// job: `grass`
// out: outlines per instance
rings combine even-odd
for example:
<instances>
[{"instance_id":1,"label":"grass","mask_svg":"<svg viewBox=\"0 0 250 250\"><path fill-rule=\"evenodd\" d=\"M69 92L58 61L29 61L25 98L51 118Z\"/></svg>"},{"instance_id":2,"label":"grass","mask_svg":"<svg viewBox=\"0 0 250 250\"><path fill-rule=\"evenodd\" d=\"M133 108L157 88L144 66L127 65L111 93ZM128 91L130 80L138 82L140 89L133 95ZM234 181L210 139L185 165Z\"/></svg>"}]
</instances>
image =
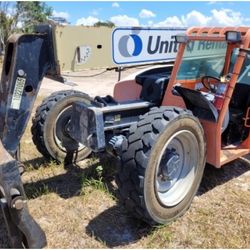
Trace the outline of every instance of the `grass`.
<instances>
[{"instance_id":1,"label":"grass","mask_svg":"<svg viewBox=\"0 0 250 250\"><path fill-rule=\"evenodd\" d=\"M25 190L27 197L31 198L29 199L34 199L40 197L44 195L48 195L51 192L48 186L49 185L43 184L41 187L37 188L34 186L30 186L27 188Z\"/></svg>"},{"instance_id":2,"label":"grass","mask_svg":"<svg viewBox=\"0 0 250 250\"><path fill-rule=\"evenodd\" d=\"M201 196L197 202L193 203L191 209L182 218L171 224L171 231L175 233L173 239L171 247L180 246L184 248L191 246L194 246L200 248L248 248L250 243L249 230L249 219L250 211L248 206L246 206L246 202L249 202L249 191L245 191L239 188L235 184L236 180L230 180L230 181ZM178 228L182 229L178 233ZM247 181L247 175L244 181Z\"/></svg>"},{"instance_id":3,"label":"grass","mask_svg":"<svg viewBox=\"0 0 250 250\"><path fill-rule=\"evenodd\" d=\"M105 193L111 198L114 200L117 200L113 192L109 189L108 180L107 176L105 176L105 168L101 165L97 165L96 167L91 170L87 172L87 174L82 175L81 178L80 182L82 187L80 194L81 195L85 195L89 194L93 192L93 190L97 190L101 191ZM91 160L90 163L91 165ZM105 166L108 167L110 166Z\"/></svg>"},{"instance_id":4,"label":"grass","mask_svg":"<svg viewBox=\"0 0 250 250\"><path fill-rule=\"evenodd\" d=\"M146 241L147 241L147 248L168 248L169 243L170 243L173 236L171 231L170 231L168 226L157 226L159 227L155 227L151 234L149 234Z\"/></svg>"},{"instance_id":5,"label":"grass","mask_svg":"<svg viewBox=\"0 0 250 250\"><path fill-rule=\"evenodd\" d=\"M83 177L82 181L81 181L83 192L81 194L85 195L85 188L89 187L93 187L94 189L99 190L106 192L108 191L107 187L103 181L102 178L97 179L90 177L92 178Z\"/></svg>"},{"instance_id":6,"label":"grass","mask_svg":"<svg viewBox=\"0 0 250 250\"><path fill-rule=\"evenodd\" d=\"M52 160L48 161L46 159L42 158L40 159L36 159L36 161L31 163L29 162L27 162L23 165L25 165L25 172L31 172L37 170L42 170L46 168L48 169L52 169L57 168L55 169L62 168L63 166L63 164L59 164L55 161Z\"/></svg>"},{"instance_id":7,"label":"grass","mask_svg":"<svg viewBox=\"0 0 250 250\"><path fill-rule=\"evenodd\" d=\"M22 160L25 164L26 171L22 177L28 198L28 204L30 212L46 233L49 248L250 248L250 242L249 228L250 222L250 183L250 162L246 159L237 161L226 166L221 170L207 169L200 188L199 192L187 213L175 221L165 226L151 228L145 224L135 219L117 202L116 197L117 188L114 182L114 178L116 171L116 164L109 158L105 158L100 161L97 157L86 160L79 164L65 168L63 164L58 165L54 162L47 162L37 151L32 142L30 131L31 123L29 123L21 143ZM6 240L6 231L0 226L0 248L8 247ZM40 96L35 106L43 99ZM0 217L0 225L2 221Z\"/></svg>"}]
</instances>

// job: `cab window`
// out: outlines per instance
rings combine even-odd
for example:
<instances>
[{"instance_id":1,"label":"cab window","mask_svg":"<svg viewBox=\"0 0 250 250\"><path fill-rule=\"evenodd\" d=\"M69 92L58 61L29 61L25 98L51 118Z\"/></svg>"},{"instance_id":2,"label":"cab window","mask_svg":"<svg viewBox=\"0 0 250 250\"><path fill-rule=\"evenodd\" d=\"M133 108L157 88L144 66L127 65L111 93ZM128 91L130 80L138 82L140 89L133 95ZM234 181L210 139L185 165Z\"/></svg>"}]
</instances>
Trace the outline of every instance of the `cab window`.
<instances>
[{"instance_id":1,"label":"cab window","mask_svg":"<svg viewBox=\"0 0 250 250\"><path fill-rule=\"evenodd\" d=\"M248 85L250 86L250 55L247 55L244 62L239 76L238 79L237 83ZM237 48L236 47L233 51L231 58L230 66L230 70L231 74L233 72L233 68L236 61L237 57L239 53L239 49Z\"/></svg>"}]
</instances>

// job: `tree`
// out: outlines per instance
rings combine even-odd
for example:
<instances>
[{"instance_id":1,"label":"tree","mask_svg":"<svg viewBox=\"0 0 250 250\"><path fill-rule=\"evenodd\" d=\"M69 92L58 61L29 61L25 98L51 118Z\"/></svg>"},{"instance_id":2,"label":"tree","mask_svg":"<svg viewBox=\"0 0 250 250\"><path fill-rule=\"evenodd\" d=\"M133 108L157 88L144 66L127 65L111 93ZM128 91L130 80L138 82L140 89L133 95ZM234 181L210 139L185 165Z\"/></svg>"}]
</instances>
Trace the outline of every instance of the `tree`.
<instances>
[{"instance_id":1,"label":"tree","mask_svg":"<svg viewBox=\"0 0 250 250\"><path fill-rule=\"evenodd\" d=\"M99 21L93 25L96 27L102 27L100 26L108 27L112 28L116 26L115 25L113 22L109 21L101 22L103 21Z\"/></svg>"},{"instance_id":2,"label":"tree","mask_svg":"<svg viewBox=\"0 0 250 250\"><path fill-rule=\"evenodd\" d=\"M18 21L22 24L23 28L22 28L24 32L32 32L35 25L46 22L48 17L52 15L52 8L47 6L47 4L43 2L35 1L18 1L16 5L16 10L18 17Z\"/></svg>"},{"instance_id":3,"label":"tree","mask_svg":"<svg viewBox=\"0 0 250 250\"><path fill-rule=\"evenodd\" d=\"M8 2L0 2L0 52L5 49L4 48L8 38L12 33L16 31L17 25L17 15L11 11L10 3Z\"/></svg>"},{"instance_id":4,"label":"tree","mask_svg":"<svg viewBox=\"0 0 250 250\"><path fill-rule=\"evenodd\" d=\"M28 33L33 31L35 25L37 24L46 22L48 17L52 14L52 8L47 6L46 3L37 1L30 1L20 2L18 1L15 6L14 4L9 2L0 2L0 51L4 50L8 37L15 32L20 32L20 31Z\"/></svg>"}]
</instances>

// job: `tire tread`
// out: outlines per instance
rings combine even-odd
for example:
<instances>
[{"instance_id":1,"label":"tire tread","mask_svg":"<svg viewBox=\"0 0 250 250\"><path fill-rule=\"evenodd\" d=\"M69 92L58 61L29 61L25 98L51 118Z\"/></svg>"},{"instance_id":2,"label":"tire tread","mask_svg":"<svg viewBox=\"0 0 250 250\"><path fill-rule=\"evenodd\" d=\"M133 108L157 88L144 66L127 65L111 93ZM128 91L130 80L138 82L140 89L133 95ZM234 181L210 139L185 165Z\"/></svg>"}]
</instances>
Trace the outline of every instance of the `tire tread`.
<instances>
[{"instance_id":1,"label":"tire tread","mask_svg":"<svg viewBox=\"0 0 250 250\"><path fill-rule=\"evenodd\" d=\"M34 143L37 149L43 156L49 160L58 160L53 158L49 152L46 147L44 135L44 127L46 119L49 113L57 102L68 96L76 95L80 95L84 97L88 96L86 94L79 91L71 90L61 90L63 91L58 91L53 93L42 101L41 105L37 107L35 114L32 120L32 125L31 130L33 143Z\"/></svg>"},{"instance_id":2,"label":"tire tread","mask_svg":"<svg viewBox=\"0 0 250 250\"><path fill-rule=\"evenodd\" d=\"M146 114L139 117L139 122L131 127L127 140L125 140L126 146L123 151L121 159L121 165L116 177L121 202L127 209L131 213L137 218L141 219L150 224L153 225L157 224L151 217L147 211L146 205L144 201L144 191L143 187L145 174L150 155L150 151L153 147L162 130L167 126L167 124L182 114L192 114L190 111L175 107L161 107L157 108L153 108Z\"/></svg>"}]
</instances>

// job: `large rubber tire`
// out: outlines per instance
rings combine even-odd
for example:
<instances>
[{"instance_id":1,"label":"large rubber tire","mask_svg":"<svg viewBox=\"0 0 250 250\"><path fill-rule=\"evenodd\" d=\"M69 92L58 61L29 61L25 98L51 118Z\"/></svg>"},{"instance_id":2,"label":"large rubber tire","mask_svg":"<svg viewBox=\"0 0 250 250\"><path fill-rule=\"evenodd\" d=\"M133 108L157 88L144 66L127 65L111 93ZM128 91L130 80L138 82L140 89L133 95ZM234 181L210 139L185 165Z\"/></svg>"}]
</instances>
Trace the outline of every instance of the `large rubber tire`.
<instances>
[{"instance_id":1,"label":"large rubber tire","mask_svg":"<svg viewBox=\"0 0 250 250\"><path fill-rule=\"evenodd\" d=\"M131 126L127 140L124 141L122 150L121 165L116 178L117 183L121 200L129 212L138 218L152 225L159 224L164 224L183 214L189 207L196 193L201 181L206 160L206 146L203 129L198 119L189 111L173 107L162 107L160 108L155 108L139 118L139 122ZM186 160L180 161L182 168L174 166L173 171L167 169L170 175L179 171L178 181L174 182L171 178L159 179L163 177L159 173L160 168L165 170L168 163L162 167L162 161L165 160L167 153L171 155L176 153L169 153L170 144L180 144L177 140L187 142L192 141L194 149L192 149L192 145L183 145L183 153L190 149L190 157L187 152L182 158ZM168 184L169 191L159 191L161 187L161 180L164 185L170 180L172 185ZM192 155L196 160L192 160ZM175 155L170 156L175 158Z\"/></svg>"},{"instance_id":2,"label":"large rubber tire","mask_svg":"<svg viewBox=\"0 0 250 250\"><path fill-rule=\"evenodd\" d=\"M70 154L72 161L77 162L82 160L89 156L91 152L91 150L79 144L65 133L65 126L68 122L70 118L72 107L72 103L78 101L85 102L87 105L89 102L89 97L84 93L78 91L70 90L63 91L59 91L52 94L48 97L44 99L41 105L37 108L36 113L32 121L32 126L31 130L32 134L32 139L38 150L44 157L50 160L52 159L60 162L64 162L66 158Z\"/></svg>"}]
</instances>

